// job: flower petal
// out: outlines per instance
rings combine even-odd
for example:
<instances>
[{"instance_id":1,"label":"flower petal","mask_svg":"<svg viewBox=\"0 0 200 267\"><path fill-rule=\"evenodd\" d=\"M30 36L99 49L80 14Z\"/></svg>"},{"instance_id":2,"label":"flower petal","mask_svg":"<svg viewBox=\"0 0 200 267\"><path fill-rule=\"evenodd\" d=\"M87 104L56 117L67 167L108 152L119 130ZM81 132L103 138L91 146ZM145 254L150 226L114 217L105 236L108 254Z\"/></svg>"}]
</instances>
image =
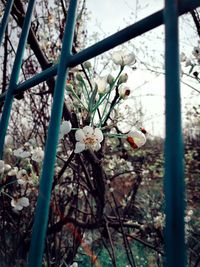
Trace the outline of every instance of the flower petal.
<instances>
[{"instance_id":1,"label":"flower petal","mask_svg":"<svg viewBox=\"0 0 200 267\"><path fill-rule=\"evenodd\" d=\"M13 199L11 201L11 206L14 207L15 207L17 202L15 201L17 200Z\"/></svg>"},{"instance_id":2,"label":"flower petal","mask_svg":"<svg viewBox=\"0 0 200 267\"><path fill-rule=\"evenodd\" d=\"M97 79L96 80L97 89L99 94L104 94L106 92L107 86L108 85L107 82L107 77L101 78L100 77Z\"/></svg>"},{"instance_id":3,"label":"flower petal","mask_svg":"<svg viewBox=\"0 0 200 267\"><path fill-rule=\"evenodd\" d=\"M124 65L127 65L134 64L136 60L135 58L135 54L133 53L126 53L128 54L124 54L123 58L124 62Z\"/></svg>"},{"instance_id":4,"label":"flower petal","mask_svg":"<svg viewBox=\"0 0 200 267\"><path fill-rule=\"evenodd\" d=\"M17 203L17 205L13 208L18 211L19 211L23 209L23 205L22 207L21 205Z\"/></svg>"},{"instance_id":5,"label":"flower petal","mask_svg":"<svg viewBox=\"0 0 200 267\"><path fill-rule=\"evenodd\" d=\"M64 135L69 133L71 130L72 126L70 121L63 121L63 122L60 127L60 130L59 139L63 138Z\"/></svg>"},{"instance_id":6,"label":"flower petal","mask_svg":"<svg viewBox=\"0 0 200 267\"><path fill-rule=\"evenodd\" d=\"M84 138L85 138L85 134L83 130L82 129L78 129L75 134L75 137L77 141L83 142Z\"/></svg>"},{"instance_id":7,"label":"flower petal","mask_svg":"<svg viewBox=\"0 0 200 267\"><path fill-rule=\"evenodd\" d=\"M18 200L14 199L11 200L11 205L14 209L14 210L18 211L23 209L23 205L22 207L18 202Z\"/></svg>"},{"instance_id":8,"label":"flower petal","mask_svg":"<svg viewBox=\"0 0 200 267\"><path fill-rule=\"evenodd\" d=\"M80 142L77 142L75 146L74 154L75 153L79 153L85 150L85 144Z\"/></svg>"},{"instance_id":9,"label":"flower petal","mask_svg":"<svg viewBox=\"0 0 200 267\"><path fill-rule=\"evenodd\" d=\"M36 147L32 152L32 160L39 163L43 161L44 156L44 152L41 147Z\"/></svg>"},{"instance_id":10,"label":"flower petal","mask_svg":"<svg viewBox=\"0 0 200 267\"><path fill-rule=\"evenodd\" d=\"M97 139L100 144L103 140L104 139L102 131L98 128L95 128L94 132Z\"/></svg>"},{"instance_id":11,"label":"flower petal","mask_svg":"<svg viewBox=\"0 0 200 267\"><path fill-rule=\"evenodd\" d=\"M85 126L84 128L83 126L83 131L85 135L91 135L95 132L94 131L93 127L89 126Z\"/></svg>"},{"instance_id":12,"label":"flower petal","mask_svg":"<svg viewBox=\"0 0 200 267\"><path fill-rule=\"evenodd\" d=\"M140 147L143 146L146 142L146 138L144 134L140 131L136 130L132 131L131 131L128 133L128 137L131 137L136 145L138 146L136 147Z\"/></svg>"},{"instance_id":13,"label":"flower petal","mask_svg":"<svg viewBox=\"0 0 200 267\"><path fill-rule=\"evenodd\" d=\"M118 65L123 66L133 64L136 62L135 55L134 53L130 53L125 51L120 50L122 51L117 51L113 53L112 58L114 63Z\"/></svg>"},{"instance_id":14,"label":"flower petal","mask_svg":"<svg viewBox=\"0 0 200 267\"><path fill-rule=\"evenodd\" d=\"M98 151L101 147L100 143L98 142L97 141L95 148L94 146L94 151Z\"/></svg>"},{"instance_id":15,"label":"flower petal","mask_svg":"<svg viewBox=\"0 0 200 267\"><path fill-rule=\"evenodd\" d=\"M116 51L118 52L114 52L112 55L113 62L118 65L121 65L122 67L123 63L122 51Z\"/></svg>"},{"instance_id":16,"label":"flower petal","mask_svg":"<svg viewBox=\"0 0 200 267\"><path fill-rule=\"evenodd\" d=\"M29 199L25 197L23 197L18 200L19 205L21 205L23 207L28 207L30 203L29 204Z\"/></svg>"}]
</instances>

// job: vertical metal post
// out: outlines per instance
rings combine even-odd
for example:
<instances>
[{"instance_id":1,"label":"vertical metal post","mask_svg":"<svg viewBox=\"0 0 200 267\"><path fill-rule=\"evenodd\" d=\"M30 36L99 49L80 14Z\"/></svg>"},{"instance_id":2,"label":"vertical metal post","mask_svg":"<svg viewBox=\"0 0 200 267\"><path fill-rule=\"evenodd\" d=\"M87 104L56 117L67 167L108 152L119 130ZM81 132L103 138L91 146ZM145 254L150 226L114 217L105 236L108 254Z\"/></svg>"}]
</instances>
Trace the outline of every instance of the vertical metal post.
<instances>
[{"instance_id":1,"label":"vertical metal post","mask_svg":"<svg viewBox=\"0 0 200 267\"><path fill-rule=\"evenodd\" d=\"M184 192L185 188L184 187L183 154L183 144L181 128L181 108L179 74L179 58L178 35L178 1L170 0L165 0L165 9L164 13L165 23L165 49L166 78L165 82L166 88L166 130L165 153L165 175L164 188L165 194L166 216L165 242L166 248L166 258L165 267L184 267L186 263L186 250L184 236L184 211L185 207Z\"/></svg>"},{"instance_id":2,"label":"vertical metal post","mask_svg":"<svg viewBox=\"0 0 200 267\"><path fill-rule=\"evenodd\" d=\"M4 36L5 31L8 21L10 13L13 3L14 0L8 0L6 4L5 10L4 13L0 26L0 46L3 38L3 34Z\"/></svg>"},{"instance_id":3,"label":"vertical metal post","mask_svg":"<svg viewBox=\"0 0 200 267\"><path fill-rule=\"evenodd\" d=\"M52 109L50 123L49 125L47 141L45 149L45 153L40 183L39 193L35 216L30 249L28 260L28 267L40 267L42 264L42 257L43 253L47 226L51 194L52 184L54 172L54 168L56 155L56 150L58 142L60 124L62 115L66 77L68 69L69 58L71 57L71 51L73 39L76 11L77 4L77 0L71 0L67 16L67 21L64 34L63 43L60 60L58 67L58 73L55 87L53 104Z\"/></svg>"},{"instance_id":4,"label":"vertical metal post","mask_svg":"<svg viewBox=\"0 0 200 267\"><path fill-rule=\"evenodd\" d=\"M35 0L30 0L28 6L25 19L23 24L22 31L18 46L14 63L11 75L9 86L7 92L2 115L0 123L0 158L2 158L3 154L3 150L5 137L8 125L11 110L13 98L13 93L17 85L18 80L23 56L26 43L29 31L31 20L33 8L34 8Z\"/></svg>"}]
</instances>

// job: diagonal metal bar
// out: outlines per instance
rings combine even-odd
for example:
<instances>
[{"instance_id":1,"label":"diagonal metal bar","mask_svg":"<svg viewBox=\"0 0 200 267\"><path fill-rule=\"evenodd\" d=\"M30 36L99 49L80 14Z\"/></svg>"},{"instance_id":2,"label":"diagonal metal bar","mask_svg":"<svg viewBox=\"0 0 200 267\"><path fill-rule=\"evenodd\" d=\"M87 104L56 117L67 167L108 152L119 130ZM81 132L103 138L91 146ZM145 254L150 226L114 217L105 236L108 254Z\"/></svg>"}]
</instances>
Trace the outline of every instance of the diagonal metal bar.
<instances>
[{"instance_id":1,"label":"diagonal metal bar","mask_svg":"<svg viewBox=\"0 0 200 267\"><path fill-rule=\"evenodd\" d=\"M39 84L40 83L45 81L49 79L50 77L58 75L57 74L58 68L58 64L55 65L45 70L38 74L37 74L26 81L18 85L18 87L13 91L14 96L27 90ZM4 101L6 96L6 91L0 95L0 103Z\"/></svg>"},{"instance_id":2,"label":"diagonal metal bar","mask_svg":"<svg viewBox=\"0 0 200 267\"><path fill-rule=\"evenodd\" d=\"M13 99L13 93L17 86L22 60L26 43L30 26L32 13L34 7L35 1L36 0L30 0L28 6L27 10L26 15L22 29L22 31L17 50L15 60L14 62L12 71L9 85L8 89L6 92L6 97L3 109L3 111L0 123L0 158L1 156L2 158L3 154L4 141L8 125L11 110Z\"/></svg>"},{"instance_id":3,"label":"diagonal metal bar","mask_svg":"<svg viewBox=\"0 0 200 267\"><path fill-rule=\"evenodd\" d=\"M69 60L67 66L74 67L79 64L96 56L125 42L142 34L159 26L163 24L164 21L163 16L163 10L161 10L143 19L138 22L123 29L118 32L95 44L72 56ZM57 64L53 66L38 74L26 81L18 85L18 86L14 92L15 95L20 93L40 83L45 81L46 79L51 77L57 75L58 66ZM184 0L179 3L178 15L181 15L191 10L200 6L199 0L195 0L192 2L189 0ZM0 102L5 100L5 93L0 95Z\"/></svg>"},{"instance_id":4,"label":"diagonal metal bar","mask_svg":"<svg viewBox=\"0 0 200 267\"><path fill-rule=\"evenodd\" d=\"M68 69L67 67L69 59L71 56L71 51L72 47L77 4L77 0L71 0L68 12L67 19L63 41L63 45L62 47L60 61L58 65L58 74L55 87L53 103L50 121L48 131L47 141L45 149L45 153L40 183L39 193L36 210L31 243L29 255L28 260L28 267L37 267L42 266L42 257L44 248L45 238L48 220L51 192L54 172L54 168L56 156L56 150L58 142L59 134L59 130L61 121L63 105L64 101L64 93L67 73Z\"/></svg>"},{"instance_id":5,"label":"diagonal metal bar","mask_svg":"<svg viewBox=\"0 0 200 267\"><path fill-rule=\"evenodd\" d=\"M157 27L164 23L164 10L161 10L139 21L132 25L127 27L116 33L95 44L90 47L85 49L72 57L69 63L69 67L73 67L83 62L103 53L125 42ZM180 15L196 7L200 6L200 2L199 0L195 0L192 2L188 0L181 1L179 1L179 4L178 15Z\"/></svg>"},{"instance_id":6,"label":"diagonal metal bar","mask_svg":"<svg viewBox=\"0 0 200 267\"><path fill-rule=\"evenodd\" d=\"M167 267L186 266L186 250L184 236L184 218L185 200L184 195L185 191L184 184L183 148L182 132L181 127L181 114L179 68L179 50L178 27L178 10L177 1L171 0L165 0L165 61L166 75L165 79L166 93L166 101L165 105L166 113L166 122L165 159L165 177L164 181L165 203L166 220L165 239L166 260L165 265Z\"/></svg>"},{"instance_id":7,"label":"diagonal metal bar","mask_svg":"<svg viewBox=\"0 0 200 267\"><path fill-rule=\"evenodd\" d=\"M6 27L8 23L9 17L13 3L14 0L8 0L6 5L4 13L0 26L0 46L3 38L4 32L5 34Z\"/></svg>"}]
</instances>

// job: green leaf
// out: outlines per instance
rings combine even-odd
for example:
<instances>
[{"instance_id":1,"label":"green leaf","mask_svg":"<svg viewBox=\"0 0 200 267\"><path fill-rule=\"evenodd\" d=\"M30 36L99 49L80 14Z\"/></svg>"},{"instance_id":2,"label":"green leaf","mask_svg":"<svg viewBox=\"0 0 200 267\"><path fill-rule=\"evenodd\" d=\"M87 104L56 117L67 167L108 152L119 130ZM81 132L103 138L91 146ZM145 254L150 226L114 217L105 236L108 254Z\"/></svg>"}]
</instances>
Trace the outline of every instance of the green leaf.
<instances>
[{"instance_id":1,"label":"green leaf","mask_svg":"<svg viewBox=\"0 0 200 267\"><path fill-rule=\"evenodd\" d=\"M95 100L97 93L98 89L96 84L95 87L93 91L89 100L88 106L89 112L92 112L93 108L93 104L94 105L96 100Z\"/></svg>"}]
</instances>

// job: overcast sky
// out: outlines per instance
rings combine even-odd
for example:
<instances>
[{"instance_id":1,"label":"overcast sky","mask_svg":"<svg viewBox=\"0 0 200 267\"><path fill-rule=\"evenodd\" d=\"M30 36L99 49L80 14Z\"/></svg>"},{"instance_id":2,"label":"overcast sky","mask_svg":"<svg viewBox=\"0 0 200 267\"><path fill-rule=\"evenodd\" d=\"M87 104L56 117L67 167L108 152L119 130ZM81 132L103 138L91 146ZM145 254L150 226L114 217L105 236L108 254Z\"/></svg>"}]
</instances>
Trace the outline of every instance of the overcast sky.
<instances>
[{"instance_id":1,"label":"overcast sky","mask_svg":"<svg viewBox=\"0 0 200 267\"><path fill-rule=\"evenodd\" d=\"M104 0L99 1L95 0L86 0L87 7L90 12L90 19L87 25L89 45L90 44L94 43L93 37L93 33L97 33L98 39L100 40L109 35L163 8L164 1L158 0ZM144 71L144 64L139 64L137 70L133 72L126 69L129 76L128 84L134 91L135 99L142 103L143 109L146 114L146 118L143 123L146 128L154 135L164 135L164 76L148 71ZM131 45L126 47L129 49L133 49L138 58L138 62L146 62L148 66L158 67L158 72L164 72L164 62L163 58L164 52L164 27L162 26L146 34L131 41ZM180 17L180 51L183 51L190 56L193 46L197 44L197 36L191 21L188 17ZM182 101L183 111L185 112L185 106L188 102L199 101L194 92L190 89L188 87L182 86ZM192 97L192 101L188 99Z\"/></svg>"}]
</instances>

